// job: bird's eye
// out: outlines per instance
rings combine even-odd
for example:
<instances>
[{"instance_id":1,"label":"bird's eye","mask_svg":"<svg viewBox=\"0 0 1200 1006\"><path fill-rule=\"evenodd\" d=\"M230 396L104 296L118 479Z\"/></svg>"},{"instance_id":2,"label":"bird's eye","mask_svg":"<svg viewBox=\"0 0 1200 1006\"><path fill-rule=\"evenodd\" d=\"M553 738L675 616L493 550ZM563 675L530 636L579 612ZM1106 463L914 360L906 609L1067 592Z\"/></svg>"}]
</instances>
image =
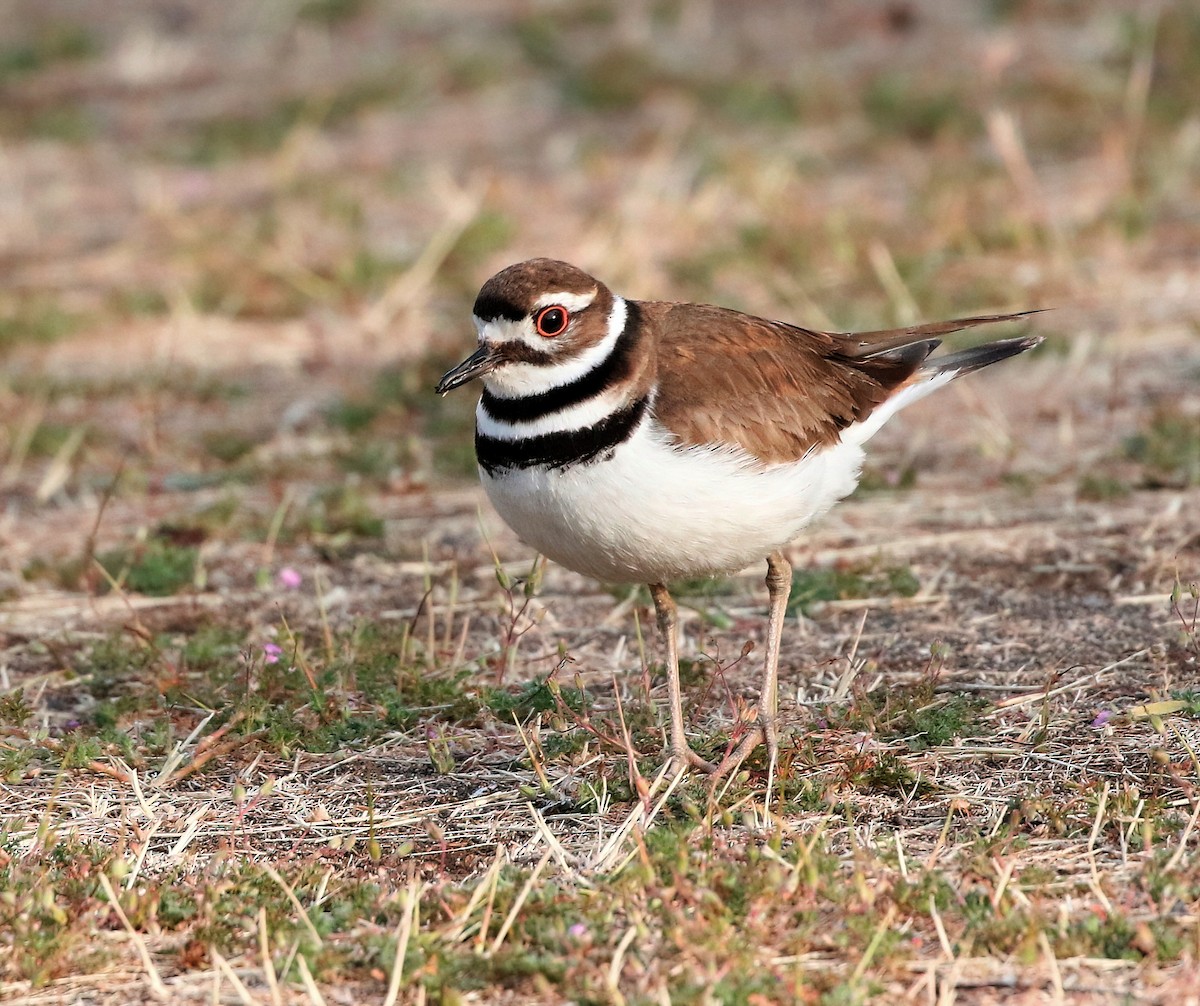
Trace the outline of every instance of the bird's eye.
<instances>
[{"instance_id":1,"label":"bird's eye","mask_svg":"<svg viewBox=\"0 0 1200 1006\"><path fill-rule=\"evenodd\" d=\"M552 306L541 309L537 314L535 320L536 330L541 336L549 338L555 337L563 333L568 326L569 316L567 310L559 306Z\"/></svg>"}]
</instances>

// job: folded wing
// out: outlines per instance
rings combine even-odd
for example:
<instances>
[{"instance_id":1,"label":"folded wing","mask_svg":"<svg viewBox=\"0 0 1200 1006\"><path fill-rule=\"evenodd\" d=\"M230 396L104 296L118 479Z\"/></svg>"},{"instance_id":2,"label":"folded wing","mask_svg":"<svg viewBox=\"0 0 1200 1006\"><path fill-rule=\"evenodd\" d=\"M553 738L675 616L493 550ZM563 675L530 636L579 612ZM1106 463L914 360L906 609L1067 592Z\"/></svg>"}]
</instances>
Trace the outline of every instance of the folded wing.
<instances>
[{"instance_id":1,"label":"folded wing","mask_svg":"<svg viewBox=\"0 0 1200 1006\"><path fill-rule=\"evenodd\" d=\"M1006 340L928 360L943 335L966 328L1015 320L1034 312L989 315L865 333L832 333L810 330L718 308L654 303L643 307L658 322L657 369L659 386L653 412L686 445L735 444L766 464L798 460L815 447L837 443L842 430L868 418L875 409L907 385L926 376L970 372L1032 347L1038 339Z\"/></svg>"}]
</instances>

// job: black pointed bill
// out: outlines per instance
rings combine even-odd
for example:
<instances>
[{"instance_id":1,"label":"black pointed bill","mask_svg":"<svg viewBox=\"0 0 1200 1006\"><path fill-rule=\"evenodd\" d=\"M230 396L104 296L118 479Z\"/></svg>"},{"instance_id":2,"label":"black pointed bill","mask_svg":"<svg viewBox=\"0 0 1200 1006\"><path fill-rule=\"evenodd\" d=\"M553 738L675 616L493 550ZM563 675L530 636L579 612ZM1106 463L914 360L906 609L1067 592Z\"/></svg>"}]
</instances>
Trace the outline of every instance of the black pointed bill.
<instances>
[{"instance_id":1,"label":"black pointed bill","mask_svg":"<svg viewBox=\"0 0 1200 1006\"><path fill-rule=\"evenodd\" d=\"M434 389L437 394L442 395L492 371L503 361L501 354L493 347L485 344L480 346L475 352L445 374Z\"/></svg>"}]
</instances>

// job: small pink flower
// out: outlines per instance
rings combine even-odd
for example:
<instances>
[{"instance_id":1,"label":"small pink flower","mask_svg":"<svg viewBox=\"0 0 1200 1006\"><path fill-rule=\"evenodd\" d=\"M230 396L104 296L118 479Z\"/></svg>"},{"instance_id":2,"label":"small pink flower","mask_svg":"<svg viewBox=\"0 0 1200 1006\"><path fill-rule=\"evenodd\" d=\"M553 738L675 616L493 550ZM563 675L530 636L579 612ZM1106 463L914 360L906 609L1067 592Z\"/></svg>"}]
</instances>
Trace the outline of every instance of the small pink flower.
<instances>
[{"instance_id":1,"label":"small pink flower","mask_svg":"<svg viewBox=\"0 0 1200 1006\"><path fill-rule=\"evenodd\" d=\"M1096 729L1100 729L1108 723L1112 716L1111 710L1100 710L1092 721L1091 726Z\"/></svg>"},{"instance_id":2,"label":"small pink flower","mask_svg":"<svg viewBox=\"0 0 1200 1006\"><path fill-rule=\"evenodd\" d=\"M578 922L571 925L568 930L568 934L575 939L581 939L588 935L588 928L583 922Z\"/></svg>"},{"instance_id":3,"label":"small pink flower","mask_svg":"<svg viewBox=\"0 0 1200 1006\"><path fill-rule=\"evenodd\" d=\"M271 665L278 663L283 652L282 647L276 643L271 642L264 645L263 649L264 657L264 664Z\"/></svg>"},{"instance_id":4,"label":"small pink flower","mask_svg":"<svg viewBox=\"0 0 1200 1006\"><path fill-rule=\"evenodd\" d=\"M293 590L298 589L302 583L302 574L294 568L289 566L285 566L277 573L277 580L280 585L286 589Z\"/></svg>"}]
</instances>

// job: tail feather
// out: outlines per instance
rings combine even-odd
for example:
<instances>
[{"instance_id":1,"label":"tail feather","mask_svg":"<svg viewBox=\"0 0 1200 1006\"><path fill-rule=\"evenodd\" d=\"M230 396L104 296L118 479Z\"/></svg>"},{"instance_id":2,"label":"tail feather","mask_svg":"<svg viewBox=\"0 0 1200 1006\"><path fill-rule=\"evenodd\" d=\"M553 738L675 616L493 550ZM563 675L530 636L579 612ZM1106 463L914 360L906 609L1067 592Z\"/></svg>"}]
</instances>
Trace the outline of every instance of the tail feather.
<instances>
[{"instance_id":1,"label":"tail feather","mask_svg":"<svg viewBox=\"0 0 1200 1006\"><path fill-rule=\"evenodd\" d=\"M1046 309L1033 309L1013 313L984 315L915 325L902 328L855 333L839 333L834 336L839 342L839 352L848 357L858 359L868 359L906 348L914 344L926 345L932 343L931 349L935 347L942 336L977 326L1015 321L1041 312Z\"/></svg>"},{"instance_id":2,"label":"tail feather","mask_svg":"<svg viewBox=\"0 0 1200 1006\"><path fill-rule=\"evenodd\" d=\"M1043 340L1041 336L1032 336L994 342L944 355L927 361L920 373L933 375L947 373L957 376L975 371L1026 351L1040 344Z\"/></svg>"},{"instance_id":3,"label":"tail feather","mask_svg":"<svg viewBox=\"0 0 1200 1006\"><path fill-rule=\"evenodd\" d=\"M999 341L945 355L925 362L909 379L902 384L863 421L852 427L854 441L860 444L865 443L888 419L905 406L921 399L958 377L1029 350L1042 342L1042 337L1035 336Z\"/></svg>"},{"instance_id":4,"label":"tail feather","mask_svg":"<svg viewBox=\"0 0 1200 1006\"><path fill-rule=\"evenodd\" d=\"M940 336L976 326L1013 321L1039 312L1042 308L1014 313L978 316L911 326L906 328L854 334L833 334L837 346L833 356L869 376L894 393L902 391L915 380L922 381L940 374L956 375L976 370L1031 348L1042 340L1036 336L1000 341L930 359L931 355L941 344Z\"/></svg>"}]
</instances>

